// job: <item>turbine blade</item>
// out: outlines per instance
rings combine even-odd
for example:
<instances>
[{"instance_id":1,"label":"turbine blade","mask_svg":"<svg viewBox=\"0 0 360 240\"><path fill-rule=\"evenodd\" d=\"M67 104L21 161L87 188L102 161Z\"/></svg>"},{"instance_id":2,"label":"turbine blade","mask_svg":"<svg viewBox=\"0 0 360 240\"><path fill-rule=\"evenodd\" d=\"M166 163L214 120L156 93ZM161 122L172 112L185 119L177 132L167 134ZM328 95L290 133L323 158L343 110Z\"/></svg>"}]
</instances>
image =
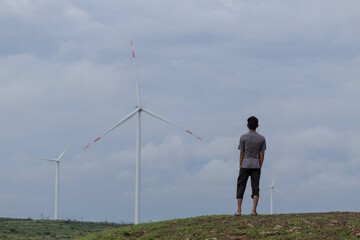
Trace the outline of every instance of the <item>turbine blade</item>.
<instances>
[{"instance_id":1,"label":"turbine blade","mask_svg":"<svg viewBox=\"0 0 360 240\"><path fill-rule=\"evenodd\" d=\"M58 159L59 162L63 156L69 148L70 146L69 144L65 149L60 155Z\"/></svg>"},{"instance_id":2,"label":"turbine blade","mask_svg":"<svg viewBox=\"0 0 360 240\"><path fill-rule=\"evenodd\" d=\"M61 164L59 164L60 170L63 174L64 178L64 179L68 180L68 176L66 172Z\"/></svg>"},{"instance_id":3,"label":"turbine blade","mask_svg":"<svg viewBox=\"0 0 360 240\"><path fill-rule=\"evenodd\" d=\"M265 189L270 189L274 187L272 186L268 186L270 187L266 187Z\"/></svg>"},{"instance_id":4,"label":"turbine blade","mask_svg":"<svg viewBox=\"0 0 360 240\"><path fill-rule=\"evenodd\" d=\"M172 125L176 127L186 131L188 133L194 136L199 140L202 140L202 138L194 134L190 131L179 125L174 123L174 122L168 120L159 115L149 111L145 109L141 109L145 112L154 117L159 119Z\"/></svg>"},{"instance_id":5,"label":"turbine blade","mask_svg":"<svg viewBox=\"0 0 360 240\"><path fill-rule=\"evenodd\" d=\"M103 134L97 138L92 142L88 144L88 145L83 148L84 150L88 148L92 144L96 142L102 138L104 136L113 130L120 125L126 121L134 115L139 111L141 110L138 108L136 108L136 109L121 120L108 130Z\"/></svg>"},{"instance_id":6,"label":"turbine blade","mask_svg":"<svg viewBox=\"0 0 360 240\"><path fill-rule=\"evenodd\" d=\"M41 160L54 162L58 162L58 159L44 158L37 158L37 160Z\"/></svg>"},{"instance_id":7,"label":"turbine blade","mask_svg":"<svg viewBox=\"0 0 360 240\"><path fill-rule=\"evenodd\" d=\"M136 91L137 95L138 107L141 108L141 104L140 91L138 75L136 62L135 58L135 54L133 45L133 41L131 39L131 46L133 62L135 76L136 84Z\"/></svg>"},{"instance_id":8,"label":"turbine blade","mask_svg":"<svg viewBox=\"0 0 360 240\"><path fill-rule=\"evenodd\" d=\"M280 190L278 188L274 187L275 190L281 195L283 195L281 191L280 193Z\"/></svg>"},{"instance_id":9,"label":"turbine blade","mask_svg":"<svg viewBox=\"0 0 360 240\"><path fill-rule=\"evenodd\" d=\"M275 175L272 182L272 186L274 186L276 177Z\"/></svg>"}]
</instances>

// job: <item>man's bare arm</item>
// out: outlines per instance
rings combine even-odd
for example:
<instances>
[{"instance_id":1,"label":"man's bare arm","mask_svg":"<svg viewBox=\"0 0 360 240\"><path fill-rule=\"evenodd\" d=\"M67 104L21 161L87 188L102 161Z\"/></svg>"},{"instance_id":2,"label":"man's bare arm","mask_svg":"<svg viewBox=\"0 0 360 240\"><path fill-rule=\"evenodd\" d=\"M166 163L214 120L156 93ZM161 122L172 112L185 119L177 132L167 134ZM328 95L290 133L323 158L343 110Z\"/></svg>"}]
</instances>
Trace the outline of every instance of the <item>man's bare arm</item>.
<instances>
[{"instance_id":1,"label":"man's bare arm","mask_svg":"<svg viewBox=\"0 0 360 240\"><path fill-rule=\"evenodd\" d=\"M244 155L245 155L243 150L241 150L240 153L240 168L241 168L244 157Z\"/></svg>"},{"instance_id":2,"label":"man's bare arm","mask_svg":"<svg viewBox=\"0 0 360 240\"><path fill-rule=\"evenodd\" d=\"M262 167L264 159L265 151L261 151L260 154L260 160L259 165L260 163L260 170Z\"/></svg>"}]
</instances>

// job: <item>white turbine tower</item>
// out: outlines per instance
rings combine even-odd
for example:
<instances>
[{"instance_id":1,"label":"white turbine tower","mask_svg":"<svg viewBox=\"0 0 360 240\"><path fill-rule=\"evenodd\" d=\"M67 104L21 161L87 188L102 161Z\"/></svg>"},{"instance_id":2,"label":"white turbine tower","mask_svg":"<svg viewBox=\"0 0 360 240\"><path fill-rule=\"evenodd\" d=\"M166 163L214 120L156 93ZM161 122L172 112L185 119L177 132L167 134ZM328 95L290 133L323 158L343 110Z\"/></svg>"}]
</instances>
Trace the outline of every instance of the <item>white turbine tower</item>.
<instances>
[{"instance_id":1,"label":"white turbine tower","mask_svg":"<svg viewBox=\"0 0 360 240\"><path fill-rule=\"evenodd\" d=\"M59 200L59 173L60 161L63 156L68 149L69 147L68 145L63 152L60 155L57 159L49 158L40 158L37 160L43 160L53 162L57 163L56 164L56 169L55 186L55 214L54 219L57 220L58 220L58 216Z\"/></svg>"},{"instance_id":2,"label":"white turbine tower","mask_svg":"<svg viewBox=\"0 0 360 240\"><path fill-rule=\"evenodd\" d=\"M274 186L275 182L275 177L276 179L275 175L272 182L272 186L271 184L270 186L265 188L266 189L270 189L270 214L273 214L273 191L274 189L280 193L280 191Z\"/></svg>"},{"instance_id":3,"label":"white turbine tower","mask_svg":"<svg viewBox=\"0 0 360 240\"><path fill-rule=\"evenodd\" d=\"M132 117L137 114L137 129L136 152L136 172L135 207L135 224L138 224L140 221L140 170L141 148L141 113L144 112L151 116L163 121L174 126L183 130L190 134L194 135L197 139L201 140L200 136L197 136L190 131L178 125L173 122L168 120L157 114L143 108L141 104L140 91L139 87L139 83L134 50L132 40L131 42L132 54L134 69L136 84L136 90L138 106L136 106L136 109L130 113L103 134L97 138L91 143L84 147L84 149L88 148L91 144L96 142L123 123Z\"/></svg>"}]
</instances>

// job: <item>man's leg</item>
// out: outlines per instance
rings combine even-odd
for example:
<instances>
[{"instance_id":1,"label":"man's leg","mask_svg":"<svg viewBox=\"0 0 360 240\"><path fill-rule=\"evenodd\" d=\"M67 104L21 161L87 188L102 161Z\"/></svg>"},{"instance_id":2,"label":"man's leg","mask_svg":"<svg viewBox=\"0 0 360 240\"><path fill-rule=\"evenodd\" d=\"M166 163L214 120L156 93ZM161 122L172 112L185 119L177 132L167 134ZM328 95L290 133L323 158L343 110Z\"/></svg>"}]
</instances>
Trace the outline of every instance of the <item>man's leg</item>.
<instances>
[{"instance_id":1,"label":"man's leg","mask_svg":"<svg viewBox=\"0 0 360 240\"><path fill-rule=\"evenodd\" d=\"M257 213L256 209L258 204L259 196L255 195L253 197L253 205L252 214L257 214Z\"/></svg>"},{"instance_id":2,"label":"man's leg","mask_svg":"<svg viewBox=\"0 0 360 240\"><path fill-rule=\"evenodd\" d=\"M252 192L253 204L252 214L257 214L257 211L256 211L259 199L259 194L260 188L259 190L260 174L261 173L260 169L252 169L251 174L251 178Z\"/></svg>"},{"instance_id":3,"label":"man's leg","mask_svg":"<svg viewBox=\"0 0 360 240\"><path fill-rule=\"evenodd\" d=\"M241 213L242 199L243 198L239 198L237 199L238 201L238 209L236 213L234 214L236 215L240 215Z\"/></svg>"},{"instance_id":4,"label":"man's leg","mask_svg":"<svg viewBox=\"0 0 360 240\"><path fill-rule=\"evenodd\" d=\"M249 175L249 173L248 169L241 168L239 171L239 176L237 182L237 197L238 209L236 213L234 214L239 215L241 214L241 207L242 203L243 195L245 191L246 186Z\"/></svg>"}]
</instances>

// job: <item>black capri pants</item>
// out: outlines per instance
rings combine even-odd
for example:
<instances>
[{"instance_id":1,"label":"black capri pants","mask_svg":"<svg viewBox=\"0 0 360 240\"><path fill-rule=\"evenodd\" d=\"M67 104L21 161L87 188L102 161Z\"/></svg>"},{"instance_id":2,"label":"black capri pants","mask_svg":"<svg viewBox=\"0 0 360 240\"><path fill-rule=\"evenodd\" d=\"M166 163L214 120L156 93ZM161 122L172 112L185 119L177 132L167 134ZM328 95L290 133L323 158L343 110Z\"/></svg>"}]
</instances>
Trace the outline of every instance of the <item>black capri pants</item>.
<instances>
[{"instance_id":1,"label":"black capri pants","mask_svg":"<svg viewBox=\"0 0 360 240\"><path fill-rule=\"evenodd\" d=\"M251 177L252 194L251 197L253 198L254 195L259 196L259 190L260 192L259 186L261 171L260 169L242 168L239 170L239 174L237 182L237 199L241 198L242 199L244 194L248 178Z\"/></svg>"}]
</instances>

